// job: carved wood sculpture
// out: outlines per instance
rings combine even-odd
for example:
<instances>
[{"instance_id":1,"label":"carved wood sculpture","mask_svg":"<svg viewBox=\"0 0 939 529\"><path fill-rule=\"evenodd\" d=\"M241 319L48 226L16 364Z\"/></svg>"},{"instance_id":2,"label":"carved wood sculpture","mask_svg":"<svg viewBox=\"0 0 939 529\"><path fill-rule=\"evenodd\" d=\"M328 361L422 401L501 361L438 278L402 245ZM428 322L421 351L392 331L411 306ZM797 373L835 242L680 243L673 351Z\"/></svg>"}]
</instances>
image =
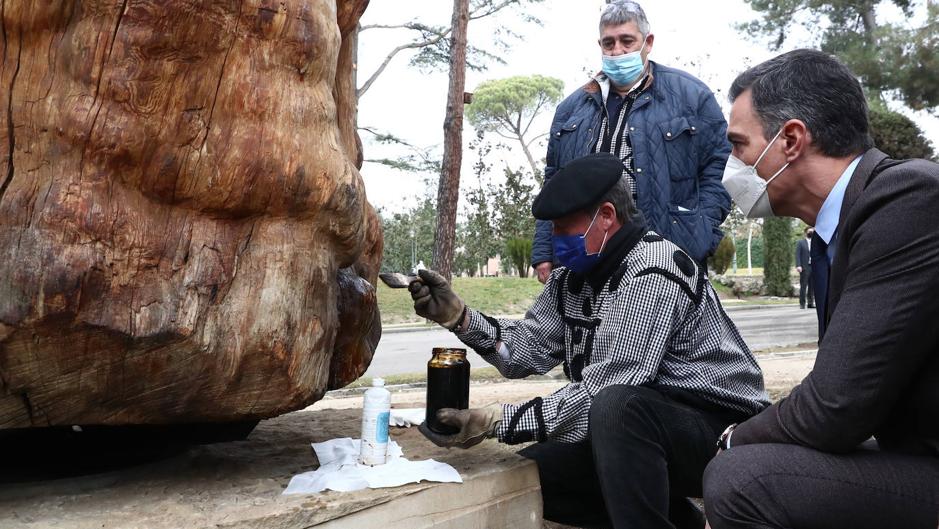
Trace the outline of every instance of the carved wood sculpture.
<instances>
[{"instance_id":1,"label":"carved wood sculpture","mask_svg":"<svg viewBox=\"0 0 939 529\"><path fill-rule=\"evenodd\" d=\"M241 421L270 417L305 406L360 376L369 363L381 332L374 290L382 247L380 225L366 198L360 174L361 151L354 125L355 101L353 79L355 28L368 0L250 0L54 1L6 0L2 2L2 42L0 154L0 429L77 424L158 424Z\"/></svg>"}]
</instances>

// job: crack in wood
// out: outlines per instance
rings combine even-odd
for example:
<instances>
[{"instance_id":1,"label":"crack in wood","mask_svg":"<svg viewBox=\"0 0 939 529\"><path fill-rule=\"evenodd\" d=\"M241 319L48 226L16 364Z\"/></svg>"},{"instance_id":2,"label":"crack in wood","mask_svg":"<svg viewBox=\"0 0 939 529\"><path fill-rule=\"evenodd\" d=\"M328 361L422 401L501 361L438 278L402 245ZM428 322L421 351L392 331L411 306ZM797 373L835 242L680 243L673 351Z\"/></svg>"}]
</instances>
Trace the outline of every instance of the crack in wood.
<instances>
[{"instance_id":1,"label":"crack in wood","mask_svg":"<svg viewBox=\"0 0 939 529\"><path fill-rule=\"evenodd\" d=\"M34 423L34 418L33 407L28 395L28 393L24 391L19 395L22 401L28 417L30 423Z\"/></svg>"},{"instance_id":2,"label":"crack in wood","mask_svg":"<svg viewBox=\"0 0 939 529\"><path fill-rule=\"evenodd\" d=\"M19 39L17 51L16 67L10 81L7 110L8 142L8 167L6 176L0 187L0 201L1 201L14 176L15 169L14 165L15 133L12 111L13 101L13 90L20 68L20 63L22 48L22 29L18 33ZM6 54L8 47L8 40L5 23L5 2L0 2L0 25L2 25L2 37L4 48L4 64L6 61Z\"/></svg>"},{"instance_id":3,"label":"crack in wood","mask_svg":"<svg viewBox=\"0 0 939 529\"><path fill-rule=\"evenodd\" d=\"M234 27L232 31L232 39L224 58L223 61L213 99L208 119L205 125L205 132L200 149L204 146L210 132L216 104L217 104L218 96L230 54L238 38L238 30L244 6L243 0L239 5L239 10L235 20Z\"/></svg>"},{"instance_id":4,"label":"crack in wood","mask_svg":"<svg viewBox=\"0 0 939 529\"><path fill-rule=\"evenodd\" d=\"M126 10L127 0L123 0L120 9L118 13L107 54L103 57L99 69L98 79L96 83L95 94L91 105L93 108L98 99L100 91L101 82L104 77L104 70L110 59L119 29L125 10ZM93 130L94 123L92 127Z\"/></svg>"},{"instance_id":5,"label":"crack in wood","mask_svg":"<svg viewBox=\"0 0 939 529\"><path fill-rule=\"evenodd\" d=\"M102 80L105 74L105 68L110 59L119 29L127 4L127 0L123 0L120 8L112 35L107 55L103 57L99 70L94 97L89 110L94 108L97 103L98 107L92 120L91 125L88 130L88 134L84 141L79 162L79 183L83 182L84 172L84 164L85 154L92 139L98 118L103 104L98 104L99 93ZM110 190L108 200L110 203Z\"/></svg>"}]
</instances>

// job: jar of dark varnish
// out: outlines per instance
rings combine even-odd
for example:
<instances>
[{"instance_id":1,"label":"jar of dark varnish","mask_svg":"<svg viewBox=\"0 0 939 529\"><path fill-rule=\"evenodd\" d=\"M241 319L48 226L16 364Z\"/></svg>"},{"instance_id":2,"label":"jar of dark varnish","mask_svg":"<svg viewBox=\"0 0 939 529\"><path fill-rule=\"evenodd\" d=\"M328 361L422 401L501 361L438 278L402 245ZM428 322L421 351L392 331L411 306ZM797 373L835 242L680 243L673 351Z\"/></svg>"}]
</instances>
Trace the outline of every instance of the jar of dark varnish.
<instances>
[{"instance_id":1,"label":"jar of dark varnish","mask_svg":"<svg viewBox=\"0 0 939 529\"><path fill-rule=\"evenodd\" d=\"M469 404L470 365L466 357L466 349L458 348L433 348L432 357L428 364L426 408L426 424L432 431L442 434L453 434L458 432L457 428L440 423L437 419L436 413L440 409L444 408L467 409Z\"/></svg>"}]
</instances>

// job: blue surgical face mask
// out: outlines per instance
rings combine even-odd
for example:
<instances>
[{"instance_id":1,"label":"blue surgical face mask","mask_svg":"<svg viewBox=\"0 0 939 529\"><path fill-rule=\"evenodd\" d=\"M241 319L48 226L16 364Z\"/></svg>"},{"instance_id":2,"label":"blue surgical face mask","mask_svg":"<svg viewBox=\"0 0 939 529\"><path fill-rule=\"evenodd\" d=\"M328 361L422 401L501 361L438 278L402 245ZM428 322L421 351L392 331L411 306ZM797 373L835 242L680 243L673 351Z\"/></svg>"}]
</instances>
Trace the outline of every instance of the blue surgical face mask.
<instances>
[{"instance_id":1,"label":"blue surgical face mask","mask_svg":"<svg viewBox=\"0 0 939 529\"><path fill-rule=\"evenodd\" d=\"M604 238L599 251L593 254L588 254L586 250L585 241L587 234L592 227L600 210L598 209L584 234L578 235L553 235L552 238L553 247L555 256L562 265L578 273L583 274L587 273L595 266L599 259L607 238L607 233L604 234Z\"/></svg>"},{"instance_id":2,"label":"blue surgical face mask","mask_svg":"<svg viewBox=\"0 0 939 529\"><path fill-rule=\"evenodd\" d=\"M602 55L602 70L613 83L618 86L628 86L637 80L645 69L641 54L644 49L645 41L639 51L632 52L615 56Z\"/></svg>"}]
</instances>

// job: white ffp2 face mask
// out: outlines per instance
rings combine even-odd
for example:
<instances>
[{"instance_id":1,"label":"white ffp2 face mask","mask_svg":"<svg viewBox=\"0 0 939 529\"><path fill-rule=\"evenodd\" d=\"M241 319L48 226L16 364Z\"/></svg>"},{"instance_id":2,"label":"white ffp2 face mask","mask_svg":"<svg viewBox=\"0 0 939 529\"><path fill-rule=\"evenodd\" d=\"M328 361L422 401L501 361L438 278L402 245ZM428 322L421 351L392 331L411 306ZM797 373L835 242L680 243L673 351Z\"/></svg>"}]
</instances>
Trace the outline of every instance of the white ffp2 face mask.
<instances>
[{"instance_id":1,"label":"white ffp2 face mask","mask_svg":"<svg viewBox=\"0 0 939 529\"><path fill-rule=\"evenodd\" d=\"M747 165L739 159L732 155L728 159L723 175L722 182L732 199L748 218L775 217L767 192L767 186L789 166L788 162L767 180L763 180L757 173L756 167L782 132L781 128L751 167Z\"/></svg>"}]
</instances>

